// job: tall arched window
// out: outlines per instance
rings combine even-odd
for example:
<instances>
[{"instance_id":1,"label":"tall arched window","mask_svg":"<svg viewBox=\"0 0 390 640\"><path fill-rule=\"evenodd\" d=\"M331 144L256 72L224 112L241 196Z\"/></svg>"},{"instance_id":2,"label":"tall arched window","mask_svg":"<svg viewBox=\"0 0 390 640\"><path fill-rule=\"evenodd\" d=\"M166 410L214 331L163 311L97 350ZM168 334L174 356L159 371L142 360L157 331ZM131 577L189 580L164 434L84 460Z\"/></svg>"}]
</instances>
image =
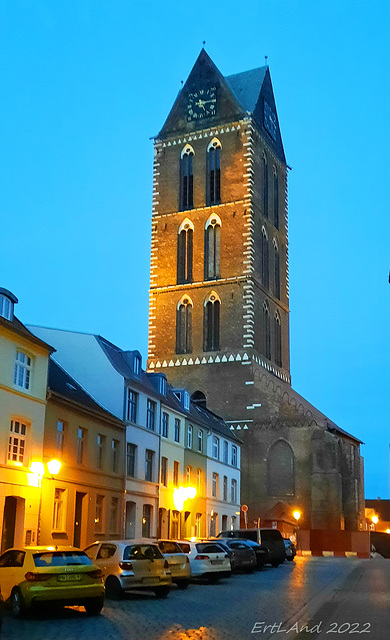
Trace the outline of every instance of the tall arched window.
<instances>
[{"instance_id":1,"label":"tall arched window","mask_svg":"<svg viewBox=\"0 0 390 640\"><path fill-rule=\"evenodd\" d=\"M274 239L273 245L274 261L274 293L277 298L280 299L280 259L278 247L276 240Z\"/></svg>"},{"instance_id":2,"label":"tall arched window","mask_svg":"<svg viewBox=\"0 0 390 640\"><path fill-rule=\"evenodd\" d=\"M180 225L178 234L177 257L177 280L178 284L192 282L193 251L193 233L194 225L187 217Z\"/></svg>"},{"instance_id":3,"label":"tall arched window","mask_svg":"<svg viewBox=\"0 0 390 640\"><path fill-rule=\"evenodd\" d=\"M176 336L176 353L192 353L192 300L185 294L181 299L177 307Z\"/></svg>"},{"instance_id":4,"label":"tall arched window","mask_svg":"<svg viewBox=\"0 0 390 640\"><path fill-rule=\"evenodd\" d=\"M269 288L269 248L267 232L263 226L262 231L262 282L265 288Z\"/></svg>"},{"instance_id":5,"label":"tall arched window","mask_svg":"<svg viewBox=\"0 0 390 640\"><path fill-rule=\"evenodd\" d=\"M220 166L221 144L217 138L213 138L208 147L207 152L207 205L219 204L221 200L220 175Z\"/></svg>"},{"instance_id":6,"label":"tall arched window","mask_svg":"<svg viewBox=\"0 0 390 640\"><path fill-rule=\"evenodd\" d=\"M181 153L181 162L180 185L180 206L181 210L191 209L193 206L193 164L194 150L190 145L186 145Z\"/></svg>"},{"instance_id":7,"label":"tall arched window","mask_svg":"<svg viewBox=\"0 0 390 640\"><path fill-rule=\"evenodd\" d=\"M263 307L263 355L270 360L271 358L271 349L270 328L270 319L269 308L267 302L264 302Z\"/></svg>"},{"instance_id":8,"label":"tall arched window","mask_svg":"<svg viewBox=\"0 0 390 640\"><path fill-rule=\"evenodd\" d=\"M279 228L279 203L278 180L278 176L276 167L274 167L273 170L273 210L274 224L277 229Z\"/></svg>"},{"instance_id":9,"label":"tall arched window","mask_svg":"<svg viewBox=\"0 0 390 640\"><path fill-rule=\"evenodd\" d=\"M214 279L219 277L220 259L220 236L221 220L216 214L212 214L206 222L205 231L205 279Z\"/></svg>"},{"instance_id":10,"label":"tall arched window","mask_svg":"<svg viewBox=\"0 0 390 640\"><path fill-rule=\"evenodd\" d=\"M264 216L268 218L268 164L267 159L265 154L263 154L263 208Z\"/></svg>"},{"instance_id":11,"label":"tall arched window","mask_svg":"<svg viewBox=\"0 0 390 640\"><path fill-rule=\"evenodd\" d=\"M216 351L220 349L220 300L217 294L213 290L206 299L204 305L204 351Z\"/></svg>"},{"instance_id":12,"label":"tall arched window","mask_svg":"<svg viewBox=\"0 0 390 640\"><path fill-rule=\"evenodd\" d=\"M278 366L282 367L282 356L281 333L281 321L279 313L275 311L274 320L274 332L275 354L275 362Z\"/></svg>"},{"instance_id":13,"label":"tall arched window","mask_svg":"<svg viewBox=\"0 0 390 640\"><path fill-rule=\"evenodd\" d=\"M290 445L284 440L279 440L270 447L267 458L268 476L268 492L269 496L281 497L294 495L294 455Z\"/></svg>"}]
</instances>

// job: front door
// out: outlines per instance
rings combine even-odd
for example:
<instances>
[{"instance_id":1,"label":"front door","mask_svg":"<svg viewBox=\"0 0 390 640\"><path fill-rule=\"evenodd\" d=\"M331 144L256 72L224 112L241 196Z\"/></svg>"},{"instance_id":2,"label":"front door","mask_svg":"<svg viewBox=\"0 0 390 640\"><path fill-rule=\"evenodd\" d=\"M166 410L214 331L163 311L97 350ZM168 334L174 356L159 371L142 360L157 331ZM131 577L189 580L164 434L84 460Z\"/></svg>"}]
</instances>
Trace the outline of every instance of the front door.
<instances>
[{"instance_id":1,"label":"front door","mask_svg":"<svg viewBox=\"0 0 390 640\"><path fill-rule=\"evenodd\" d=\"M81 538L82 516L82 507L83 499L86 494L81 492L76 492L75 510L74 527L74 533L73 546L80 548Z\"/></svg>"},{"instance_id":2,"label":"front door","mask_svg":"<svg viewBox=\"0 0 390 640\"><path fill-rule=\"evenodd\" d=\"M17 502L17 498L13 496L7 496L5 500L3 522L2 538L1 549L1 553L10 548L14 547L15 527L16 518Z\"/></svg>"}]
</instances>

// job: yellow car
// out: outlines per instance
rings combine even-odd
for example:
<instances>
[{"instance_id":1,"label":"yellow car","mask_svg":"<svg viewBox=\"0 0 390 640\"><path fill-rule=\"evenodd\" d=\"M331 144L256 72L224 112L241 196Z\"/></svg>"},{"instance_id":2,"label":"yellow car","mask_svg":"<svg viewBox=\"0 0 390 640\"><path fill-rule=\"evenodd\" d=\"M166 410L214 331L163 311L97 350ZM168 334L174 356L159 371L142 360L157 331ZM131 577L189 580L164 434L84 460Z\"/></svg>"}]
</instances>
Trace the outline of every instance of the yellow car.
<instances>
[{"instance_id":1,"label":"yellow car","mask_svg":"<svg viewBox=\"0 0 390 640\"><path fill-rule=\"evenodd\" d=\"M58 605L83 605L88 615L98 615L103 607L104 599L104 586L101 571L92 562L84 552L77 549L56 547L27 547L9 549L0 556L0 581L2 593L5 602L9 601L14 616L19 617L29 610L35 603L46 602L52 602Z\"/></svg>"}]
</instances>

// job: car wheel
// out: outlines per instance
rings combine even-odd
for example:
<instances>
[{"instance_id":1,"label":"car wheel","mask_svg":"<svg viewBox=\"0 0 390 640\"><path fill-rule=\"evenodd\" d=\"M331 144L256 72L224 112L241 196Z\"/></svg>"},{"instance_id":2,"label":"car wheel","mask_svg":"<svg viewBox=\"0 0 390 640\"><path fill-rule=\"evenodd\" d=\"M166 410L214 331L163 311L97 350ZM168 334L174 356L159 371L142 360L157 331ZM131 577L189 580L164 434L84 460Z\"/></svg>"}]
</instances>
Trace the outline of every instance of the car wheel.
<instances>
[{"instance_id":1,"label":"car wheel","mask_svg":"<svg viewBox=\"0 0 390 640\"><path fill-rule=\"evenodd\" d=\"M178 588L181 589L186 589L188 586L190 581L188 580L178 580L176 583Z\"/></svg>"},{"instance_id":2,"label":"car wheel","mask_svg":"<svg viewBox=\"0 0 390 640\"><path fill-rule=\"evenodd\" d=\"M17 586L12 591L10 600L11 604L11 610L14 617L19 618L24 616L26 612L26 608L21 591Z\"/></svg>"},{"instance_id":3,"label":"car wheel","mask_svg":"<svg viewBox=\"0 0 390 640\"><path fill-rule=\"evenodd\" d=\"M105 583L106 593L107 597L114 600L120 600L123 596L124 592L118 579L114 576L109 576Z\"/></svg>"},{"instance_id":4,"label":"car wheel","mask_svg":"<svg viewBox=\"0 0 390 640\"><path fill-rule=\"evenodd\" d=\"M92 598L84 603L84 605L86 612L88 616L95 616L99 615L103 607L104 603L104 598L105 597L101 596L100 597Z\"/></svg>"},{"instance_id":5,"label":"car wheel","mask_svg":"<svg viewBox=\"0 0 390 640\"><path fill-rule=\"evenodd\" d=\"M168 586L162 586L155 589L154 588L154 592L157 598L166 598L168 595L170 591L170 587Z\"/></svg>"}]
</instances>

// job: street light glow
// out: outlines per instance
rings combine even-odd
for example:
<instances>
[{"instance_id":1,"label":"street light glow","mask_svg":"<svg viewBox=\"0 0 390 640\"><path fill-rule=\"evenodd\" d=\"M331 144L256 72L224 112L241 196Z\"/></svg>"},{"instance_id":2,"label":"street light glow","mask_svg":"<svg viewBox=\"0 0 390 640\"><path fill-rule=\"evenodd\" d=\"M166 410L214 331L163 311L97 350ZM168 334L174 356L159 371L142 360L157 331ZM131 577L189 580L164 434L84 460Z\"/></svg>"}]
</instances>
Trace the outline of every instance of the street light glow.
<instances>
[{"instance_id":1,"label":"street light glow","mask_svg":"<svg viewBox=\"0 0 390 640\"><path fill-rule=\"evenodd\" d=\"M60 470L61 466L61 462L55 459L53 459L47 463L47 466L49 473L53 476L58 474Z\"/></svg>"},{"instance_id":2,"label":"street light glow","mask_svg":"<svg viewBox=\"0 0 390 640\"><path fill-rule=\"evenodd\" d=\"M298 510L297 510L293 512L293 516L296 521L298 521L299 520L301 516L301 512Z\"/></svg>"},{"instance_id":3,"label":"street light glow","mask_svg":"<svg viewBox=\"0 0 390 640\"><path fill-rule=\"evenodd\" d=\"M372 515L372 522L375 524L377 524L379 520L378 516L374 515L373 517Z\"/></svg>"}]
</instances>

